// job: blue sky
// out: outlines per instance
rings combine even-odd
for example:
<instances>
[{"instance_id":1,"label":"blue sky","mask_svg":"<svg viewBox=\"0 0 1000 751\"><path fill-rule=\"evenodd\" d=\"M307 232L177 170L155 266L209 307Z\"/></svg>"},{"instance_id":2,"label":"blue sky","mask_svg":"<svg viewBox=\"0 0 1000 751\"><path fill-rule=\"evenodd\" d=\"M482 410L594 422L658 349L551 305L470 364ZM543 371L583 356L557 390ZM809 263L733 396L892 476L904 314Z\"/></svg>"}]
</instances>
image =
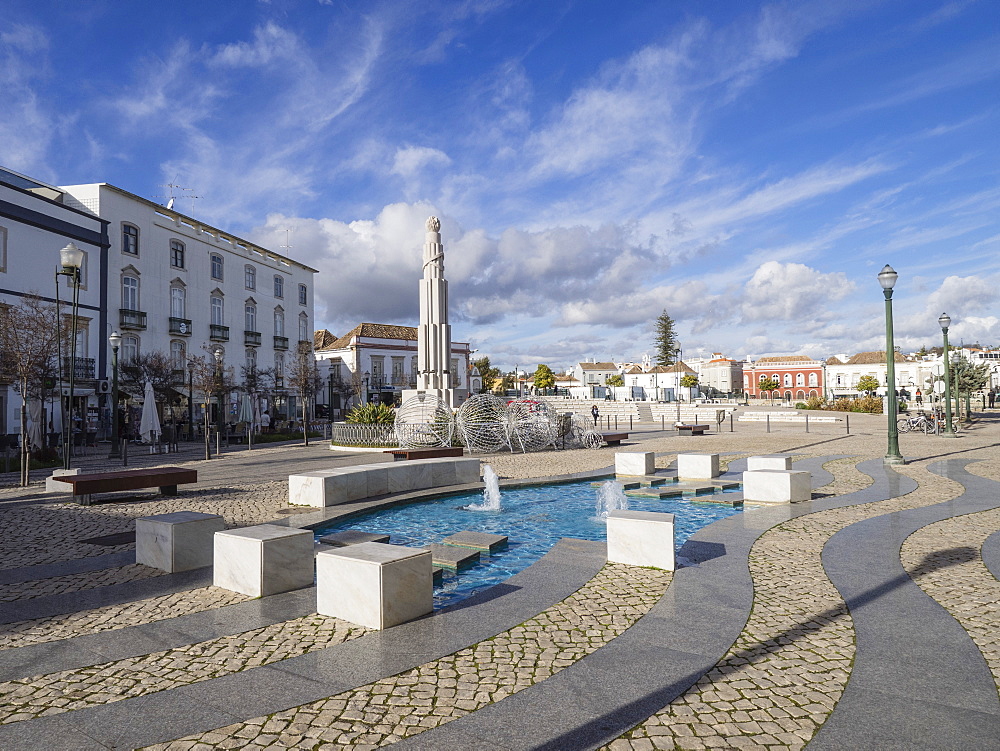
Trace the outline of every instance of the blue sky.
<instances>
[{"instance_id":1,"label":"blue sky","mask_svg":"<svg viewBox=\"0 0 1000 751\"><path fill-rule=\"evenodd\" d=\"M1000 7L992 0L850 2L580 2L276 0L272 2L164 3L5 0L0 37L0 164L58 185L105 181L150 198L167 194L165 183L181 184L179 209L315 266L317 323L340 335L359 322L415 323L423 222L430 213L441 216L454 334L505 367L546 362L560 369L587 357L637 360L653 349L652 322L664 308L675 318L685 356L849 353L883 347L883 300L875 275L888 262L900 273L895 299L896 340L905 350L938 343L937 315L952 315L951 340L1000 344Z\"/></svg>"}]
</instances>

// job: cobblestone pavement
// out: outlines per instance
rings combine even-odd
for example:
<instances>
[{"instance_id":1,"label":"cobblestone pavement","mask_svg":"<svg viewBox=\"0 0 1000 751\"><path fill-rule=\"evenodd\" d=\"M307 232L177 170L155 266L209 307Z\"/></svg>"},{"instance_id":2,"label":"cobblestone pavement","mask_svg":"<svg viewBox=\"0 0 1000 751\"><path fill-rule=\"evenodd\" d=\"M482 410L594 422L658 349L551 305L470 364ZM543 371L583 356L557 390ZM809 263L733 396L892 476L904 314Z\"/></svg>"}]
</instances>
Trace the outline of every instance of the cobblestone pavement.
<instances>
[{"instance_id":1,"label":"cobblestone pavement","mask_svg":"<svg viewBox=\"0 0 1000 751\"><path fill-rule=\"evenodd\" d=\"M365 749L391 743L440 725L502 699L548 677L609 642L642 616L660 598L673 577L669 572L608 563L590 582L573 595L524 623L493 638L417 668L323 700L152 748L157 749L248 748Z\"/></svg>"},{"instance_id":2,"label":"cobblestone pavement","mask_svg":"<svg viewBox=\"0 0 1000 751\"><path fill-rule=\"evenodd\" d=\"M842 693L849 677L854 653L853 624L845 603L824 572L821 555L824 544L836 532L860 520L898 510L937 503L962 494L963 486L912 465L901 469L922 483L917 490L900 498L813 513L783 523L764 533L754 545L749 559L754 585L754 606L744 630L726 656L681 697L605 748L611 751L714 748L777 749L802 749L826 720ZM872 481L853 466L855 459L829 461L823 466L834 475L835 481L818 492L854 492Z\"/></svg>"},{"instance_id":3,"label":"cobblestone pavement","mask_svg":"<svg viewBox=\"0 0 1000 751\"><path fill-rule=\"evenodd\" d=\"M905 541L901 551L901 560L908 573L920 587L950 613L965 629L981 651L1000 692L1000 583L983 563L980 553L984 540L1000 528L1000 508L947 519L920 529Z\"/></svg>"},{"instance_id":4,"label":"cobblestone pavement","mask_svg":"<svg viewBox=\"0 0 1000 751\"><path fill-rule=\"evenodd\" d=\"M131 626L154 622L187 614L205 611L248 600L247 596L212 586L145 599L140 601L6 624L0 628L0 650L56 641L82 635L111 631Z\"/></svg>"},{"instance_id":5,"label":"cobblestone pavement","mask_svg":"<svg viewBox=\"0 0 1000 751\"><path fill-rule=\"evenodd\" d=\"M315 614L275 624L262 628L169 650L88 667L0 683L0 703L9 713L0 717L0 725L74 710L96 704L104 704L162 691L268 664L347 641L366 633L367 629L333 618Z\"/></svg>"}]
</instances>

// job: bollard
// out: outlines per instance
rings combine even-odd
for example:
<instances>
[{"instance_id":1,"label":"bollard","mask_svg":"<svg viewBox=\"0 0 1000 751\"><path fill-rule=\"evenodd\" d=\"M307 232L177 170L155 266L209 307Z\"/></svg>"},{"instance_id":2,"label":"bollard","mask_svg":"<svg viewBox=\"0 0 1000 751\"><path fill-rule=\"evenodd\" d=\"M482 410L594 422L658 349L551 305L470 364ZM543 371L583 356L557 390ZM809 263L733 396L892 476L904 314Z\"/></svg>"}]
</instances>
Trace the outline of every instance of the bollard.
<instances>
[{"instance_id":1,"label":"bollard","mask_svg":"<svg viewBox=\"0 0 1000 751\"><path fill-rule=\"evenodd\" d=\"M846 429L848 435L850 434L849 419L849 413L845 413Z\"/></svg>"},{"instance_id":2,"label":"bollard","mask_svg":"<svg viewBox=\"0 0 1000 751\"><path fill-rule=\"evenodd\" d=\"M770 426L769 413L767 413L766 416L766 432L770 434Z\"/></svg>"},{"instance_id":3,"label":"bollard","mask_svg":"<svg viewBox=\"0 0 1000 751\"><path fill-rule=\"evenodd\" d=\"M633 417L634 416L630 415L630 432L633 428Z\"/></svg>"},{"instance_id":4,"label":"bollard","mask_svg":"<svg viewBox=\"0 0 1000 751\"><path fill-rule=\"evenodd\" d=\"M734 432L734 426L733 413L730 413L730 433Z\"/></svg>"},{"instance_id":5,"label":"bollard","mask_svg":"<svg viewBox=\"0 0 1000 751\"><path fill-rule=\"evenodd\" d=\"M665 429L665 424L664 415L661 414L661 431L664 431Z\"/></svg>"},{"instance_id":6,"label":"bollard","mask_svg":"<svg viewBox=\"0 0 1000 751\"><path fill-rule=\"evenodd\" d=\"M805 432L809 434L809 418L808 411L805 415Z\"/></svg>"},{"instance_id":7,"label":"bollard","mask_svg":"<svg viewBox=\"0 0 1000 751\"><path fill-rule=\"evenodd\" d=\"M121 453L123 461L123 466L126 467L128 466L128 448L129 442L127 438L123 438L121 441Z\"/></svg>"},{"instance_id":8,"label":"bollard","mask_svg":"<svg viewBox=\"0 0 1000 751\"><path fill-rule=\"evenodd\" d=\"M618 416L616 413L615 418L615 431L619 430L618 429Z\"/></svg>"}]
</instances>

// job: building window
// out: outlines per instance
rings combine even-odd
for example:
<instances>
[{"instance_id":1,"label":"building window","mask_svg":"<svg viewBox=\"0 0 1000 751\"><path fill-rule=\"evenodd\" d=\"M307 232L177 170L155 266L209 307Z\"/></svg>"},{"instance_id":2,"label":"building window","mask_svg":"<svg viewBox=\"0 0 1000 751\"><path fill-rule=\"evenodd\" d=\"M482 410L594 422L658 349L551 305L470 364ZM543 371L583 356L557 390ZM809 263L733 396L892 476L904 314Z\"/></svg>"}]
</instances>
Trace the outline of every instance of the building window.
<instances>
[{"instance_id":1,"label":"building window","mask_svg":"<svg viewBox=\"0 0 1000 751\"><path fill-rule=\"evenodd\" d=\"M223 280L223 266L224 260L222 255L218 254L211 254L211 278L219 281Z\"/></svg>"},{"instance_id":2,"label":"building window","mask_svg":"<svg viewBox=\"0 0 1000 751\"><path fill-rule=\"evenodd\" d=\"M128 310L139 310L139 278L131 276L124 276L122 279L122 308Z\"/></svg>"},{"instance_id":3,"label":"building window","mask_svg":"<svg viewBox=\"0 0 1000 751\"><path fill-rule=\"evenodd\" d=\"M298 339L301 343L310 340L309 333L308 318L305 316L299 316Z\"/></svg>"},{"instance_id":4,"label":"building window","mask_svg":"<svg viewBox=\"0 0 1000 751\"><path fill-rule=\"evenodd\" d=\"M283 298L283 292L284 282L283 277L279 275L275 275L274 280L274 296L277 298Z\"/></svg>"},{"instance_id":5,"label":"building window","mask_svg":"<svg viewBox=\"0 0 1000 751\"><path fill-rule=\"evenodd\" d=\"M220 296L211 296L211 324L214 325L220 326L224 325L224 299Z\"/></svg>"},{"instance_id":6,"label":"building window","mask_svg":"<svg viewBox=\"0 0 1000 751\"><path fill-rule=\"evenodd\" d=\"M133 225L127 224L122 224L122 252L137 256L139 253L139 229Z\"/></svg>"},{"instance_id":7,"label":"building window","mask_svg":"<svg viewBox=\"0 0 1000 751\"><path fill-rule=\"evenodd\" d=\"M298 289L298 298L299 304L303 305L307 305L307 288L305 284L299 284Z\"/></svg>"},{"instance_id":8,"label":"building window","mask_svg":"<svg viewBox=\"0 0 1000 751\"><path fill-rule=\"evenodd\" d=\"M185 246L182 242L175 240L170 240L170 263L172 267L184 269L185 267Z\"/></svg>"},{"instance_id":9,"label":"building window","mask_svg":"<svg viewBox=\"0 0 1000 751\"><path fill-rule=\"evenodd\" d=\"M170 289L170 316L175 318L186 319L186 293L184 288L179 286L172 286Z\"/></svg>"},{"instance_id":10,"label":"building window","mask_svg":"<svg viewBox=\"0 0 1000 751\"><path fill-rule=\"evenodd\" d=\"M790 374L785 373L784 376L783 381L783 385L787 387L792 385L792 379L791 374Z\"/></svg>"},{"instance_id":11,"label":"building window","mask_svg":"<svg viewBox=\"0 0 1000 751\"><path fill-rule=\"evenodd\" d=\"M257 358L256 351L253 347L249 347L245 349L246 364L249 369L256 369L257 363Z\"/></svg>"},{"instance_id":12,"label":"building window","mask_svg":"<svg viewBox=\"0 0 1000 751\"><path fill-rule=\"evenodd\" d=\"M186 350L185 343L180 340L171 340L170 345L170 352L172 367L175 370L184 370L186 366Z\"/></svg>"},{"instance_id":13,"label":"building window","mask_svg":"<svg viewBox=\"0 0 1000 751\"><path fill-rule=\"evenodd\" d=\"M275 310L274 315L274 336L283 337L285 329L284 324L284 313L280 310Z\"/></svg>"},{"instance_id":14,"label":"building window","mask_svg":"<svg viewBox=\"0 0 1000 751\"><path fill-rule=\"evenodd\" d=\"M796 386L802 386L805 384L804 373L798 373L795 378Z\"/></svg>"},{"instance_id":15,"label":"building window","mask_svg":"<svg viewBox=\"0 0 1000 751\"><path fill-rule=\"evenodd\" d=\"M123 336L121 347L121 364L128 364L133 363L137 358L139 354L139 338L133 335Z\"/></svg>"},{"instance_id":16,"label":"building window","mask_svg":"<svg viewBox=\"0 0 1000 751\"><path fill-rule=\"evenodd\" d=\"M281 378L284 374L284 369L285 365L283 353L277 353L275 356L275 375Z\"/></svg>"},{"instance_id":17,"label":"building window","mask_svg":"<svg viewBox=\"0 0 1000 751\"><path fill-rule=\"evenodd\" d=\"M765 381L767 377L766 375L762 373L762 374L759 375L759 382L761 382Z\"/></svg>"},{"instance_id":18,"label":"building window","mask_svg":"<svg viewBox=\"0 0 1000 751\"><path fill-rule=\"evenodd\" d=\"M249 303L245 305L245 331L257 331L256 324L256 306Z\"/></svg>"},{"instance_id":19,"label":"building window","mask_svg":"<svg viewBox=\"0 0 1000 751\"><path fill-rule=\"evenodd\" d=\"M256 290L256 270L254 266L250 265L245 265L245 287L249 290Z\"/></svg>"},{"instance_id":20,"label":"building window","mask_svg":"<svg viewBox=\"0 0 1000 751\"><path fill-rule=\"evenodd\" d=\"M0 226L0 272L6 272L7 244L7 228Z\"/></svg>"},{"instance_id":21,"label":"building window","mask_svg":"<svg viewBox=\"0 0 1000 751\"><path fill-rule=\"evenodd\" d=\"M818 377L816 373L810 373L808 379L808 384L810 387L814 387L818 386Z\"/></svg>"}]
</instances>

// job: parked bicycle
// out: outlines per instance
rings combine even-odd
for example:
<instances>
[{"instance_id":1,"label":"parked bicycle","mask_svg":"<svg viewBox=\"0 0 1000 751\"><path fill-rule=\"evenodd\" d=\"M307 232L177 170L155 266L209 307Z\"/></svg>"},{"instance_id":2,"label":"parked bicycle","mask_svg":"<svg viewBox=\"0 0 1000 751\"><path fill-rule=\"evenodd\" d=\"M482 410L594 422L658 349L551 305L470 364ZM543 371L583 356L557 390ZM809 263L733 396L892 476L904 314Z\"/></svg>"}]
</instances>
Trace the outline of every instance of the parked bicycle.
<instances>
[{"instance_id":1,"label":"parked bicycle","mask_svg":"<svg viewBox=\"0 0 1000 751\"><path fill-rule=\"evenodd\" d=\"M897 427L900 433L923 430L926 434L937 432L937 420L922 413L909 417L900 418L897 422Z\"/></svg>"}]
</instances>

